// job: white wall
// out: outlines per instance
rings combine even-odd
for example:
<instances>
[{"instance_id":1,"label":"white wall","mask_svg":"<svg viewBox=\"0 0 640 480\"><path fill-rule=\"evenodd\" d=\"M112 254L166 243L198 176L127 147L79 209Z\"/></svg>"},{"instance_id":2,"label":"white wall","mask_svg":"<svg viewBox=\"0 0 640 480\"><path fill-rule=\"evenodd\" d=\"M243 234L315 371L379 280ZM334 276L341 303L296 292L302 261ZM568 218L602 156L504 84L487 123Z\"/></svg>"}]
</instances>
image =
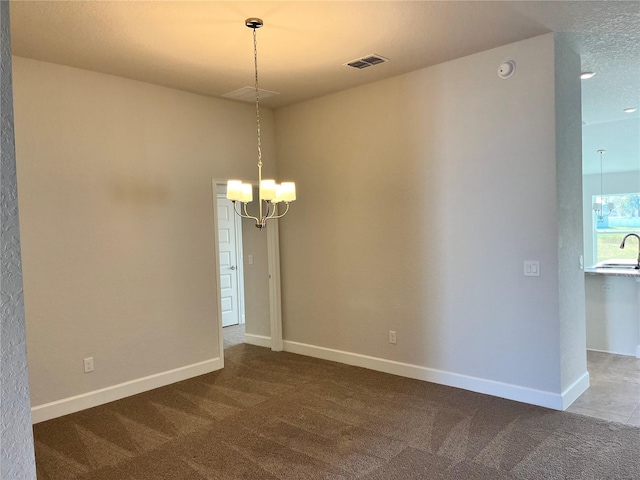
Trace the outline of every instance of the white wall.
<instances>
[{"instance_id":1,"label":"white wall","mask_svg":"<svg viewBox=\"0 0 640 480\"><path fill-rule=\"evenodd\" d=\"M498 394L557 407L564 376L560 366L559 229L557 203L554 37L546 35L276 111L276 125L279 174L296 180L300 197L281 226L284 335L285 346L321 355L330 352L317 347L373 357L400 370L410 365L424 372L424 377ZM517 61L516 74L506 81L497 76L497 67L508 58ZM523 260L540 260L542 276L523 277ZM388 343L388 329L397 331L397 346Z\"/></svg>"},{"instance_id":2,"label":"white wall","mask_svg":"<svg viewBox=\"0 0 640 480\"><path fill-rule=\"evenodd\" d=\"M36 406L137 379L191 366L180 374L192 375L219 366L218 332L215 293L218 288L214 267L212 177L253 179L255 172L255 110L251 105L218 100L102 74L15 57L15 96L17 157L24 259L25 293L32 405ZM273 115L267 109L263 113L263 149L267 171L274 166ZM82 358L90 356L95 358L95 372L83 374Z\"/></svg>"},{"instance_id":3,"label":"white wall","mask_svg":"<svg viewBox=\"0 0 640 480\"><path fill-rule=\"evenodd\" d=\"M30 413L25 332L25 325L18 211L12 88L11 43L9 17L9 2L0 2L0 197L1 201L0 228L0 266L1 270L0 283L1 304L0 311L0 478L10 480L35 480L36 474Z\"/></svg>"}]
</instances>

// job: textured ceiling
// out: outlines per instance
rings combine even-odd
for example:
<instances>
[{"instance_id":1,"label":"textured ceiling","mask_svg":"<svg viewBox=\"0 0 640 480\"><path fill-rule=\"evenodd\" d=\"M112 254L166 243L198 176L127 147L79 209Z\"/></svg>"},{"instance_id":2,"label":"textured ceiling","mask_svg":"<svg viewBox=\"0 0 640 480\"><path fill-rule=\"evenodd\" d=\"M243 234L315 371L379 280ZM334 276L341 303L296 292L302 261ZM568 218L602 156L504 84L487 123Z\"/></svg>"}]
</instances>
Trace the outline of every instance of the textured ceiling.
<instances>
[{"instance_id":1,"label":"textured ceiling","mask_svg":"<svg viewBox=\"0 0 640 480\"><path fill-rule=\"evenodd\" d=\"M517 2L517 10L530 18L543 24L555 32L565 32L574 48L581 55L582 71L596 71L596 76L582 83L583 93L583 120L589 124L598 122L628 119L629 115L622 112L625 108L635 106L640 108L640 2L596 1L566 2L560 1L548 2Z\"/></svg>"},{"instance_id":2,"label":"textured ceiling","mask_svg":"<svg viewBox=\"0 0 640 480\"><path fill-rule=\"evenodd\" d=\"M640 2L606 1L343 1L255 2L233 1L11 1L12 47L16 55L120 76L211 96L219 96L253 84L252 32L244 26L244 18L256 16L264 19L265 27L258 31L260 87L281 94L263 101L265 106L276 108L418 69L552 31L564 33L581 56L583 69L597 71L597 76L583 83L583 120L590 124L629 119L631 115L621 112L625 107L640 106ZM362 70L345 67L343 63L373 53L389 58L390 62Z\"/></svg>"}]
</instances>

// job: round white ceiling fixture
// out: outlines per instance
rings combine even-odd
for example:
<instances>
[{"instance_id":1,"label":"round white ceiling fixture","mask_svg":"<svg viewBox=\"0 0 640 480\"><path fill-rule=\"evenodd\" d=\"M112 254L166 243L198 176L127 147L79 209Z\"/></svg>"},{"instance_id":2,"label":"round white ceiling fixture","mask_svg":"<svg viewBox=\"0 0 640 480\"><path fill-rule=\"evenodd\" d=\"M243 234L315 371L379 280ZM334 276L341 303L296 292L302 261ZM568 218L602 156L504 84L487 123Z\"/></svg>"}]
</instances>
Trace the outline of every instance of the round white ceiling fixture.
<instances>
[{"instance_id":1,"label":"round white ceiling fixture","mask_svg":"<svg viewBox=\"0 0 640 480\"><path fill-rule=\"evenodd\" d=\"M581 73L580 78L583 80L589 79L593 77L597 73L589 71L585 71Z\"/></svg>"},{"instance_id":2,"label":"round white ceiling fixture","mask_svg":"<svg viewBox=\"0 0 640 480\"><path fill-rule=\"evenodd\" d=\"M506 79L510 77L514 74L516 65L514 60L510 60L501 64L498 69L498 76L503 79Z\"/></svg>"},{"instance_id":3,"label":"round white ceiling fixture","mask_svg":"<svg viewBox=\"0 0 640 480\"><path fill-rule=\"evenodd\" d=\"M631 107L629 108L625 108L623 111L626 113L633 113L637 111L638 109L635 107Z\"/></svg>"}]
</instances>

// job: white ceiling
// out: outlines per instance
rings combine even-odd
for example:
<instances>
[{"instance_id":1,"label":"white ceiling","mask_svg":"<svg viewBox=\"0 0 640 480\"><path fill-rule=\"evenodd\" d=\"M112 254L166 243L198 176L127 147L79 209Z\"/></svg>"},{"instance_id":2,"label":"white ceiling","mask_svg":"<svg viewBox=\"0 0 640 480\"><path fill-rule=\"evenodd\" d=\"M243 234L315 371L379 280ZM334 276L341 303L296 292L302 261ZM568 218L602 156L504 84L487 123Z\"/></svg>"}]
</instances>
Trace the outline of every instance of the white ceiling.
<instances>
[{"instance_id":1,"label":"white ceiling","mask_svg":"<svg viewBox=\"0 0 640 480\"><path fill-rule=\"evenodd\" d=\"M338 1L258 2L228 1L40 1L11 0L12 49L16 55L115 75L216 97L253 84L253 47L251 31L243 25L246 17L261 17L266 26L258 31L260 87L281 94L263 101L265 106L277 108L418 69L552 31L565 33L581 57L583 69L598 72L593 79L583 82L583 120L589 124L624 120L640 116L640 110L631 116L622 112L625 107L640 106L640 1ZM390 62L361 70L344 67L343 63L373 53L389 58Z\"/></svg>"}]
</instances>

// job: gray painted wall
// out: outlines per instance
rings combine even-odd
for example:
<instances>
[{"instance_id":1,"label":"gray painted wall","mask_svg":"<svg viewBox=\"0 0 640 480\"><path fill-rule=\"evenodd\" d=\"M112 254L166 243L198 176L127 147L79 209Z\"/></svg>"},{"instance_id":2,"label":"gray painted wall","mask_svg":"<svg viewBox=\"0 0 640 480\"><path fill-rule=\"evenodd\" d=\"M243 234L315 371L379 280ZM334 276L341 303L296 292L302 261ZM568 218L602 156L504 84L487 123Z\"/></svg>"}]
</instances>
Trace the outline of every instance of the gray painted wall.
<instances>
[{"instance_id":1,"label":"gray painted wall","mask_svg":"<svg viewBox=\"0 0 640 480\"><path fill-rule=\"evenodd\" d=\"M267 239L267 230L260 230L255 227L254 222L242 220L243 236L245 305L246 321L246 333L260 336L271 337L270 321L269 282ZM249 264L248 259L249 254L253 256L253 264ZM258 198L257 188L253 198Z\"/></svg>"},{"instance_id":2,"label":"gray painted wall","mask_svg":"<svg viewBox=\"0 0 640 480\"><path fill-rule=\"evenodd\" d=\"M9 12L9 2L1 1L0 6L1 51L0 56L0 111L1 129L0 152L1 162L0 177L1 191L0 244L1 252L0 263L1 269L0 292L1 296L0 319L0 478L8 480L36 479L30 409L25 334L25 324L22 283L22 271L18 217L17 188L14 139Z\"/></svg>"},{"instance_id":3,"label":"gray painted wall","mask_svg":"<svg viewBox=\"0 0 640 480\"><path fill-rule=\"evenodd\" d=\"M295 179L301 195L281 227L284 340L364 355L558 394L566 376L561 368L561 308L574 303L583 281L559 295L559 282L572 281L563 275L572 264L571 278L579 275L578 258L559 261L559 227L572 257L581 237L582 227L558 221L558 189L577 168L572 162L581 142L556 148L555 52L553 35L545 35L276 111L276 129L279 176ZM506 81L499 78L496 69L506 58L517 61L516 75ZM523 277L523 260L540 260L542 276ZM577 195L567 205L572 212L581 201L579 169L568 193ZM581 342L584 359L584 325L571 342L572 351ZM387 330L397 331L397 345L389 345ZM556 165L556 154L566 155L569 164ZM576 132L571 128L571 139L575 143Z\"/></svg>"},{"instance_id":4,"label":"gray painted wall","mask_svg":"<svg viewBox=\"0 0 640 480\"><path fill-rule=\"evenodd\" d=\"M253 105L212 98L79 69L13 57L16 152L20 198L25 300L32 406L36 407L115 386L125 387L130 382L179 369L201 373L196 366L219 358L214 247L212 178L255 179L255 109ZM261 114L265 175L275 175L273 115L267 108ZM96 371L85 375L82 368L83 357L94 357ZM89 398L104 398L98 393Z\"/></svg>"},{"instance_id":5,"label":"gray painted wall","mask_svg":"<svg viewBox=\"0 0 640 480\"><path fill-rule=\"evenodd\" d=\"M558 220L558 265L561 383L562 392L587 372L586 352L585 293L584 274L580 267L579 259L583 252L582 195L582 144L581 107L580 58L570 47L562 34L555 34L555 53L556 173Z\"/></svg>"}]
</instances>

